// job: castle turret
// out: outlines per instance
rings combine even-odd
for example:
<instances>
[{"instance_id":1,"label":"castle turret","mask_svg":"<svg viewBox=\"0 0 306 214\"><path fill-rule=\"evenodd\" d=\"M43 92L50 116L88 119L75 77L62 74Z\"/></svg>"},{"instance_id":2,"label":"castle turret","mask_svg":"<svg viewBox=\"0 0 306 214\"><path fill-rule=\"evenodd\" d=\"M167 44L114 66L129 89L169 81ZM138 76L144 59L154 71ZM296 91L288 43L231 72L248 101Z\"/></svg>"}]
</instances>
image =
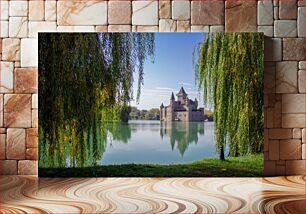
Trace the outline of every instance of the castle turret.
<instances>
[{"instance_id":1,"label":"castle turret","mask_svg":"<svg viewBox=\"0 0 306 214\"><path fill-rule=\"evenodd\" d=\"M174 100L175 101L174 93L172 91L172 94L170 100Z\"/></svg>"},{"instance_id":2,"label":"castle turret","mask_svg":"<svg viewBox=\"0 0 306 214\"><path fill-rule=\"evenodd\" d=\"M163 116L164 118L163 110L164 112L164 107L163 102L160 107L160 120L164 120L164 119Z\"/></svg>"},{"instance_id":3,"label":"castle turret","mask_svg":"<svg viewBox=\"0 0 306 214\"><path fill-rule=\"evenodd\" d=\"M195 99L194 103L195 107L194 105L195 109L197 109L198 105L198 102L196 98Z\"/></svg>"},{"instance_id":4,"label":"castle turret","mask_svg":"<svg viewBox=\"0 0 306 214\"><path fill-rule=\"evenodd\" d=\"M177 95L178 102L179 100L181 104L185 104L187 96L187 94L182 86L180 90L176 95Z\"/></svg>"}]
</instances>

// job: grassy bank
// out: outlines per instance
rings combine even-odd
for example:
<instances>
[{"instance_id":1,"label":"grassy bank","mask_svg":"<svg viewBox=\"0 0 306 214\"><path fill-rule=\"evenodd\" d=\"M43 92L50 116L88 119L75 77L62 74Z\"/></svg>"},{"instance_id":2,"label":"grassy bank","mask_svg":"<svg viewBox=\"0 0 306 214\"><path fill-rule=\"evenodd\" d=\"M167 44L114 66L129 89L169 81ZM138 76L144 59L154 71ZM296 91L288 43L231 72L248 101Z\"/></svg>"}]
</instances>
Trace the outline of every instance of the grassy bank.
<instances>
[{"instance_id":1,"label":"grassy bank","mask_svg":"<svg viewBox=\"0 0 306 214\"><path fill-rule=\"evenodd\" d=\"M43 168L39 168L39 176L46 177L134 177L132 176L141 177L212 177L239 177L262 176L263 170L263 157L262 153L257 155L251 155L240 157L230 157L223 161L216 159L205 159L189 163L179 164L160 165L154 164L132 164L118 165L100 166L81 168L55 168L51 169Z\"/></svg>"}]
</instances>

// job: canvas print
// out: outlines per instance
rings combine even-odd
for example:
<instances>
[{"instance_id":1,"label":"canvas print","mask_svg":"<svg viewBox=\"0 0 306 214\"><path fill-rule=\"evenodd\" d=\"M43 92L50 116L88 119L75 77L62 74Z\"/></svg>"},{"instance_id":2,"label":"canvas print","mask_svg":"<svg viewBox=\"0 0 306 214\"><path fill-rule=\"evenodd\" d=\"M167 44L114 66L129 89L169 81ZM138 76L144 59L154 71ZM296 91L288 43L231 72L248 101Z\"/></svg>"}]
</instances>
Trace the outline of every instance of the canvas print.
<instances>
[{"instance_id":1,"label":"canvas print","mask_svg":"<svg viewBox=\"0 0 306 214\"><path fill-rule=\"evenodd\" d=\"M84 177L131 176L144 177L245 176L261 176L263 172L263 130L264 126L263 99L263 33L39 33L39 176L56 177Z\"/></svg>"}]
</instances>

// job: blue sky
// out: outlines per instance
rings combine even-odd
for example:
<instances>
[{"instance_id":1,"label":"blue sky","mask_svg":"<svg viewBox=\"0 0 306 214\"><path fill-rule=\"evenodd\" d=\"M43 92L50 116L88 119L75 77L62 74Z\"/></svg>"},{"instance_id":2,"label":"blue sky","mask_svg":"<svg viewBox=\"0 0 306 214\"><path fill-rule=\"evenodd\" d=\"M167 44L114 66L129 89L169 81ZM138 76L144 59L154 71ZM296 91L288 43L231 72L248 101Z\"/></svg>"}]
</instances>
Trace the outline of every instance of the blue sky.
<instances>
[{"instance_id":1,"label":"blue sky","mask_svg":"<svg viewBox=\"0 0 306 214\"><path fill-rule=\"evenodd\" d=\"M203 106L201 98L195 85L195 78L192 59L192 55L194 46L203 41L205 33L155 33L155 60L152 64L150 60L145 61L144 74L144 84L142 88L139 104L137 104L135 100L131 102L131 105L141 109L159 108L162 102L166 105L168 105L172 91L176 94L182 85L183 85L187 94L190 99L196 98L201 101L199 105ZM134 99L136 99L137 89L137 78L135 78L134 85Z\"/></svg>"}]
</instances>

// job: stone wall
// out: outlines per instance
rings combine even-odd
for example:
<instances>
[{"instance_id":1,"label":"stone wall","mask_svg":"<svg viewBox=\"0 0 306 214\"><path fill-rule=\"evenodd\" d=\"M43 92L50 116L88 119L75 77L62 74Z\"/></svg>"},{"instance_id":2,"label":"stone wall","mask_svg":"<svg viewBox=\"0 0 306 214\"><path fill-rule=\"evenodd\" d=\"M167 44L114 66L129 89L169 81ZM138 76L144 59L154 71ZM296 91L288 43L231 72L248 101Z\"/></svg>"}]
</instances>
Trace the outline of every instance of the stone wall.
<instances>
[{"instance_id":1,"label":"stone wall","mask_svg":"<svg viewBox=\"0 0 306 214\"><path fill-rule=\"evenodd\" d=\"M305 73L306 67L304 51L305 47L304 39L305 35L305 2L294 0L226 0L199 0L147 1L111 0L107 1L95 0L60 1L18 0L9 1L1 0L0 45L1 70L0 81L0 172L4 174L37 174L37 111L38 107L37 94L37 62L38 58L37 49L37 32L122 32L126 31L141 32L171 31L186 32L216 32L221 31L232 32L257 31L264 32L266 36L265 46L265 83L264 87L265 99L265 146L264 150L266 175L280 175L305 174L306 151L305 90Z\"/></svg>"}]
</instances>

